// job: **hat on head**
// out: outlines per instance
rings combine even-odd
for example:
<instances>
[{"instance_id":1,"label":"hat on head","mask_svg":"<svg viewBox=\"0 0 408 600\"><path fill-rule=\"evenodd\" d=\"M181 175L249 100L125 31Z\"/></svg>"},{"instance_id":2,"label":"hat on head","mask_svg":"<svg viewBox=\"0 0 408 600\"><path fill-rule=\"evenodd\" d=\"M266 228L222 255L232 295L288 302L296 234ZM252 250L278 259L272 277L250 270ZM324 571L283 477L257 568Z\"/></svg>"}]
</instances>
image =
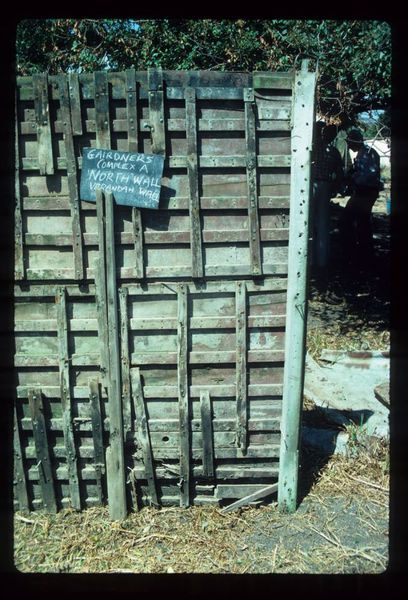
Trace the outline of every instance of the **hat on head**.
<instances>
[{"instance_id":1,"label":"hat on head","mask_svg":"<svg viewBox=\"0 0 408 600\"><path fill-rule=\"evenodd\" d=\"M360 130L358 129L351 129L347 134L347 142L362 142L363 140L363 136Z\"/></svg>"}]
</instances>

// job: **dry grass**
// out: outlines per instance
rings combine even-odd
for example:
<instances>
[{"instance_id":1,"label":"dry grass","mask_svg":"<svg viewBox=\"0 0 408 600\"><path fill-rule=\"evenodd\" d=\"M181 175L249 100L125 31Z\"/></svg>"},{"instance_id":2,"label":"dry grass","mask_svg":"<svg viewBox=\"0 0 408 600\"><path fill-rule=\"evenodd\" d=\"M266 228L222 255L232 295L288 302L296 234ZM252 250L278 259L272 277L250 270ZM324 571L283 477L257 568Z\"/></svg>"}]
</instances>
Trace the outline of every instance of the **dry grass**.
<instances>
[{"instance_id":1,"label":"dry grass","mask_svg":"<svg viewBox=\"0 0 408 600\"><path fill-rule=\"evenodd\" d=\"M67 509L54 516L41 513L15 514L15 565L22 572L117 573L374 573L383 572L387 564L388 532L388 449L386 443L369 444L357 435L351 435L350 457L333 457L314 476L314 481L297 512L292 515L282 514L275 503L257 508L247 507L232 513L222 514L218 508L194 507L187 509L173 508L145 508L121 523L110 521L107 508L91 508L79 513Z\"/></svg>"}]
</instances>

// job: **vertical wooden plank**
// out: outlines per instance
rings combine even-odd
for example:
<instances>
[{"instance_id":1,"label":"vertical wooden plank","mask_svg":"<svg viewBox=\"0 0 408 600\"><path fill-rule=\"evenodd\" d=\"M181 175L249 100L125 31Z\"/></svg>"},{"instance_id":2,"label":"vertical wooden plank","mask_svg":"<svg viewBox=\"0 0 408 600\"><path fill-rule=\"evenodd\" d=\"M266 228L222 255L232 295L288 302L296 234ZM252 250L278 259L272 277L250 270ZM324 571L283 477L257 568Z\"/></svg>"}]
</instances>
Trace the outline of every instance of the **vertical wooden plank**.
<instances>
[{"instance_id":1,"label":"vertical wooden plank","mask_svg":"<svg viewBox=\"0 0 408 600\"><path fill-rule=\"evenodd\" d=\"M36 451L39 480L42 492L43 502L43 506L46 512L57 513L57 508L52 470L48 446L45 420L43 414L43 409L41 389L37 388L28 389L28 398L33 430L34 439Z\"/></svg>"},{"instance_id":2,"label":"vertical wooden plank","mask_svg":"<svg viewBox=\"0 0 408 600\"><path fill-rule=\"evenodd\" d=\"M108 383L109 397L109 409L110 429L109 440L110 444L107 454L108 484L108 500L111 519L120 520L125 518L127 513L125 479L124 444L121 392L120 367L119 329L118 314L114 224L114 199L111 193L104 194L105 202L105 217L106 287L108 328L109 364L109 379Z\"/></svg>"},{"instance_id":3,"label":"vertical wooden plank","mask_svg":"<svg viewBox=\"0 0 408 600\"><path fill-rule=\"evenodd\" d=\"M237 398L236 402L237 416L237 447L241 450L244 455L247 449L248 427L247 387L247 349L246 286L245 282L238 281L236 284L236 392Z\"/></svg>"},{"instance_id":4,"label":"vertical wooden plank","mask_svg":"<svg viewBox=\"0 0 408 600\"><path fill-rule=\"evenodd\" d=\"M19 511L29 511L29 501L27 489L27 483L24 469L18 420L16 407L14 405L14 490L15 488L14 497L18 500Z\"/></svg>"},{"instance_id":5,"label":"vertical wooden plank","mask_svg":"<svg viewBox=\"0 0 408 600\"><path fill-rule=\"evenodd\" d=\"M138 95L138 88L135 76L135 69L130 69L126 71L126 88L127 110L128 140L128 152L139 152L139 132ZM132 207L132 219L134 243L135 255L135 276L138 280L144 277L143 250L142 217L140 209Z\"/></svg>"},{"instance_id":6,"label":"vertical wooden plank","mask_svg":"<svg viewBox=\"0 0 408 600\"><path fill-rule=\"evenodd\" d=\"M180 284L178 290L178 310L177 317L178 321L177 338L177 352L178 386L179 420L180 442L180 507L188 507L190 504L190 430L189 407L188 366L188 313L187 290L186 284Z\"/></svg>"},{"instance_id":7,"label":"vertical wooden plank","mask_svg":"<svg viewBox=\"0 0 408 600\"><path fill-rule=\"evenodd\" d=\"M149 109L149 117L152 140L152 153L159 154L165 155L166 151L165 132L164 99L164 89L162 69L158 68L159 69L148 69Z\"/></svg>"},{"instance_id":8,"label":"vertical wooden plank","mask_svg":"<svg viewBox=\"0 0 408 600\"><path fill-rule=\"evenodd\" d=\"M95 113L96 135L96 144L98 148L111 149L110 119L109 110L109 86L107 76L107 72L103 71L94 72L94 97Z\"/></svg>"},{"instance_id":9,"label":"vertical wooden plank","mask_svg":"<svg viewBox=\"0 0 408 600\"><path fill-rule=\"evenodd\" d=\"M150 437L141 381L140 372L140 368L133 368L131 371L131 379L132 395L136 420L137 439L142 450L145 472L150 496L150 500L153 505L159 506L156 486L154 466Z\"/></svg>"},{"instance_id":10,"label":"vertical wooden plank","mask_svg":"<svg viewBox=\"0 0 408 600\"><path fill-rule=\"evenodd\" d=\"M37 127L38 157L39 169L41 174L54 174L54 168L50 119L49 98L48 77L47 73L42 73L32 75L33 82L34 100L35 115Z\"/></svg>"},{"instance_id":11,"label":"vertical wooden plank","mask_svg":"<svg viewBox=\"0 0 408 600\"><path fill-rule=\"evenodd\" d=\"M202 432L203 456L203 476L205 477L214 478L214 459L213 436L210 395L208 390L201 390L200 395L201 430Z\"/></svg>"},{"instance_id":12,"label":"vertical wooden plank","mask_svg":"<svg viewBox=\"0 0 408 600\"><path fill-rule=\"evenodd\" d=\"M190 193L189 200L190 229L191 243L192 267L192 275L195 279L203 277L202 237L200 217L199 185L198 178L197 136L196 94L195 88L191 87L187 87L185 91L186 119L187 155L187 167Z\"/></svg>"},{"instance_id":13,"label":"vertical wooden plank","mask_svg":"<svg viewBox=\"0 0 408 600\"><path fill-rule=\"evenodd\" d=\"M127 112L128 138L128 148L129 152L139 152L138 134L139 134L138 128L139 124L138 111L138 93L134 69L128 69L126 72L126 90Z\"/></svg>"},{"instance_id":14,"label":"vertical wooden plank","mask_svg":"<svg viewBox=\"0 0 408 600\"><path fill-rule=\"evenodd\" d=\"M70 204L74 260L75 278L80 280L84 279L83 250L83 243L80 219L80 203L78 185L77 162L75 154L71 121L71 111L68 92L67 76L63 74L57 75L57 84L59 93L60 109L60 114L63 128L64 142L66 156L67 172L67 176Z\"/></svg>"},{"instance_id":15,"label":"vertical wooden plank","mask_svg":"<svg viewBox=\"0 0 408 600\"><path fill-rule=\"evenodd\" d=\"M71 110L71 115L72 135L82 135L83 133L82 121L80 89L79 84L79 77L77 73L68 73L69 91L69 98Z\"/></svg>"},{"instance_id":16,"label":"vertical wooden plank","mask_svg":"<svg viewBox=\"0 0 408 600\"><path fill-rule=\"evenodd\" d=\"M292 113L292 146L289 241L288 264L287 311L285 341L285 360L283 391L278 501L281 510L289 512L296 510L298 485L299 449L300 420L302 401L304 374L307 300L306 294L309 211L311 154L314 117L314 99L316 80L316 73L307 71L307 63L303 61L301 72L296 73L294 83Z\"/></svg>"},{"instance_id":17,"label":"vertical wooden plank","mask_svg":"<svg viewBox=\"0 0 408 600\"><path fill-rule=\"evenodd\" d=\"M130 392L130 370L129 347L129 339L128 328L129 324L128 309L128 288L122 286L119 290L120 318L120 329L121 351L121 367L122 389L123 417L124 436L126 437L126 433L132 430L131 403Z\"/></svg>"},{"instance_id":18,"label":"vertical wooden plank","mask_svg":"<svg viewBox=\"0 0 408 600\"><path fill-rule=\"evenodd\" d=\"M102 505L104 501L104 494L102 482L102 476L105 472L105 464L103 438L103 423L101 415L101 407L100 390L98 382L90 379L89 384L89 389L90 409L92 428L92 432L94 452L94 463L99 501Z\"/></svg>"},{"instance_id":19,"label":"vertical wooden plank","mask_svg":"<svg viewBox=\"0 0 408 600\"><path fill-rule=\"evenodd\" d=\"M98 259L94 262L95 284L95 297L97 313L98 327L98 333L101 362L100 366L101 370L102 382L105 388L108 388L109 372L109 359L108 336L107 302L106 293L106 272L105 249L105 219L103 194L100 189L96 189L96 204L98 237Z\"/></svg>"},{"instance_id":20,"label":"vertical wooden plank","mask_svg":"<svg viewBox=\"0 0 408 600\"><path fill-rule=\"evenodd\" d=\"M135 255L135 278L140 279L144 278L144 270L143 247L143 238L142 221L141 210L137 208L133 207L132 210L132 226L134 243Z\"/></svg>"},{"instance_id":21,"label":"vertical wooden plank","mask_svg":"<svg viewBox=\"0 0 408 600\"><path fill-rule=\"evenodd\" d=\"M14 235L15 239L15 279L17 280L24 279L25 275L24 262L23 237L22 212L21 184L20 179L20 164L19 141L18 118L18 112L17 105L18 100L16 93L15 116L15 231Z\"/></svg>"},{"instance_id":22,"label":"vertical wooden plank","mask_svg":"<svg viewBox=\"0 0 408 600\"><path fill-rule=\"evenodd\" d=\"M258 209L257 176L256 126L254 95L252 88L244 88L243 94L245 109L245 126L246 148L246 166L247 178L248 200L249 234L250 257L252 274L257 276L262 274L262 268L260 238L260 229Z\"/></svg>"},{"instance_id":23,"label":"vertical wooden plank","mask_svg":"<svg viewBox=\"0 0 408 600\"><path fill-rule=\"evenodd\" d=\"M81 504L78 471L77 456L75 444L71 403L70 380L70 361L68 345L68 328L66 298L66 291L64 287L58 289L56 298L57 310L58 345L59 349L58 359L59 363L60 388L62 413L62 426L66 450L66 460L68 473L71 505L76 510L81 510Z\"/></svg>"}]
</instances>

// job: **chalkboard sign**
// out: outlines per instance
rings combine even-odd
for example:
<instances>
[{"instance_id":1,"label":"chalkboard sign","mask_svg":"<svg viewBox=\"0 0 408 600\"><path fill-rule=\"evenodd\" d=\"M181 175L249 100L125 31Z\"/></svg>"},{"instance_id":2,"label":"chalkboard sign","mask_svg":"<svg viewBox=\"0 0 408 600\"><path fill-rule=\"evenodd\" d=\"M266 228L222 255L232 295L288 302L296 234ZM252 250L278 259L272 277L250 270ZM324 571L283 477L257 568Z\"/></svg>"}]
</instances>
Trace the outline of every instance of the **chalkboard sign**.
<instances>
[{"instance_id":1,"label":"chalkboard sign","mask_svg":"<svg viewBox=\"0 0 408 600\"><path fill-rule=\"evenodd\" d=\"M80 199L87 201L96 201L96 189L100 188L104 191L112 193L117 204L138 207L157 209L159 204L161 181L163 169L164 157L160 155L134 153L105 149L83 148L82 168L80 186Z\"/></svg>"}]
</instances>

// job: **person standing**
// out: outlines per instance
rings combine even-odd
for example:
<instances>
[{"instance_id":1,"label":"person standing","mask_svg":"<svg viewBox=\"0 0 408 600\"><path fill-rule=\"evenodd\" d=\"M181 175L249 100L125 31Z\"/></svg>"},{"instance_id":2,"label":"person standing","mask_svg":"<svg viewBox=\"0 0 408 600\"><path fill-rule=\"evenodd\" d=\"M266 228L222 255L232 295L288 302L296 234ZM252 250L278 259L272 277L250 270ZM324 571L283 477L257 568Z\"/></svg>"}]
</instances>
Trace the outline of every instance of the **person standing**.
<instances>
[{"instance_id":1,"label":"person standing","mask_svg":"<svg viewBox=\"0 0 408 600\"><path fill-rule=\"evenodd\" d=\"M315 271L317 287L322 292L326 291L328 276L330 229L330 200L340 189L343 183L344 174L341 156L333 142L337 134L337 129L335 125L327 125L322 121L318 121L316 126L312 162L313 192L312 199L312 236L313 240L312 249L312 262Z\"/></svg>"},{"instance_id":2,"label":"person standing","mask_svg":"<svg viewBox=\"0 0 408 600\"><path fill-rule=\"evenodd\" d=\"M382 187L382 182L380 176L380 158L378 152L364 144L362 132L358 129L353 129L348 132L347 139L349 149L357 153L353 164L346 177L346 182L351 196L344 209L343 216L340 222L340 228L345 256L353 264L359 263L371 267L374 259L374 253L371 218L372 209Z\"/></svg>"}]
</instances>

